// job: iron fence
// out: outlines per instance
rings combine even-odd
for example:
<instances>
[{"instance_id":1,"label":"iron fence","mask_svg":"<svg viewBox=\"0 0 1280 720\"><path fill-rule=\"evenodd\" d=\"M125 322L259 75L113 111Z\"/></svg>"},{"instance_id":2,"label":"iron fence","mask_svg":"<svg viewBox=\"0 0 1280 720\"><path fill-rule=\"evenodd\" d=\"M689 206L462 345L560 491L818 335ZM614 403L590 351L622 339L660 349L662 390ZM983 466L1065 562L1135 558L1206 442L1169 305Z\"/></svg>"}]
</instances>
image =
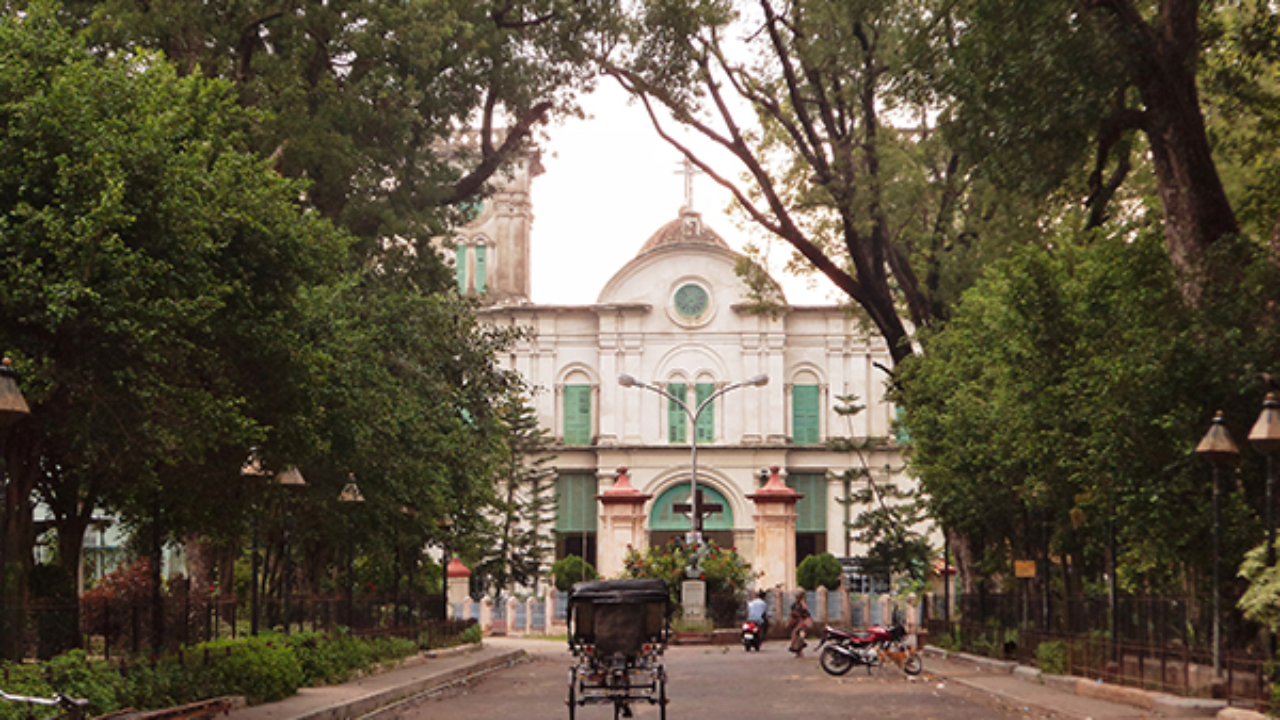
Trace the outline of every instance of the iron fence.
<instances>
[{"instance_id":1,"label":"iron fence","mask_svg":"<svg viewBox=\"0 0 1280 720\"><path fill-rule=\"evenodd\" d=\"M164 597L160 613L151 599L83 598L77 601L36 601L23 606L5 606L6 619L3 627L18 634L25 659L48 659L74 648L83 648L95 656L112 657L176 651L180 648L218 639L242 637L251 633L251 607L243 598L185 594ZM285 633L309 631L327 632L342 626L357 636L390 635L416 638L431 628L442 634L455 623L442 617L443 598L437 594L412 597L361 597L297 596L285 603L277 599L263 601L258 609L261 629Z\"/></svg>"},{"instance_id":2,"label":"iron fence","mask_svg":"<svg viewBox=\"0 0 1280 720\"><path fill-rule=\"evenodd\" d=\"M1221 617L1222 643L1218 659L1222 674L1214 678L1211 607L1192 598L1148 597L1117 597L1114 618L1107 598L1057 598L1053 605L1026 594L956 596L950 623L941 617L941 606L926 603L930 616L927 623L930 642L965 652L1036 666L1044 670L1189 697L1217 697L1235 705L1267 710L1271 708L1269 667L1272 654L1260 627L1243 619L1237 612L1227 612Z\"/></svg>"}]
</instances>

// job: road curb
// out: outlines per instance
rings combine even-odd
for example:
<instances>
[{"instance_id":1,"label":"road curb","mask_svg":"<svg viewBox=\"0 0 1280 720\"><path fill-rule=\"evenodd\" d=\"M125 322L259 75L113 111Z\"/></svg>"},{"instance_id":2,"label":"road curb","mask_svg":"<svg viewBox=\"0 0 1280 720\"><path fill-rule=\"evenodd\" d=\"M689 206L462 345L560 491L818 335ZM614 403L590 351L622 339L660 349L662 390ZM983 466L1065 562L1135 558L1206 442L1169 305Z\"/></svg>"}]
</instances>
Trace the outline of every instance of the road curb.
<instances>
[{"instance_id":1,"label":"road curb","mask_svg":"<svg viewBox=\"0 0 1280 720\"><path fill-rule=\"evenodd\" d=\"M380 712L400 703L474 676L505 668L528 656L523 650L512 650L476 663L457 668L345 702L336 704L311 712L296 716L290 720L347 720L351 718L375 718Z\"/></svg>"}]
</instances>

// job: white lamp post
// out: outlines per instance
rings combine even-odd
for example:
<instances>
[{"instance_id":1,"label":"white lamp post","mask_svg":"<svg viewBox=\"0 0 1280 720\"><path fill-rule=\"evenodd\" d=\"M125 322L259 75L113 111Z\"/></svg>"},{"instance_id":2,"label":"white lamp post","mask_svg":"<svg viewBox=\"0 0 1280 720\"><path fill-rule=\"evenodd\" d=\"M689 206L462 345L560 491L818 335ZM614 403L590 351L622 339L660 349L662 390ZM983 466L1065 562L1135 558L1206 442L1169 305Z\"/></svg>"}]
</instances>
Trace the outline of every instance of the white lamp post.
<instances>
[{"instance_id":1,"label":"white lamp post","mask_svg":"<svg viewBox=\"0 0 1280 720\"><path fill-rule=\"evenodd\" d=\"M678 404L688 418L690 435L691 457L690 499L691 511L691 527L688 539L691 549L695 551L701 543L702 525L702 507L698 499L697 478L697 421L704 409L710 405L716 398L738 388L749 386L765 386L769 380L767 374L760 374L747 380L727 385L714 392L692 409L684 400L655 385L641 381L628 374L623 374L618 377L619 384L625 387L637 387L652 391Z\"/></svg>"}]
</instances>

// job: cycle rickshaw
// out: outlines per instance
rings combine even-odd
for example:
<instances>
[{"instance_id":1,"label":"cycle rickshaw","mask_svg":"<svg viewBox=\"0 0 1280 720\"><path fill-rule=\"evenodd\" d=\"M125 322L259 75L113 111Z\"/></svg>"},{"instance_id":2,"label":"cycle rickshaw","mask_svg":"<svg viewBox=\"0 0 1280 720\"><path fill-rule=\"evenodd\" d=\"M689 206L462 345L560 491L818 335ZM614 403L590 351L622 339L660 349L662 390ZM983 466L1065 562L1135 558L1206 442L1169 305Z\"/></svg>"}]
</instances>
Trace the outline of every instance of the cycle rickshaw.
<instances>
[{"instance_id":1,"label":"cycle rickshaw","mask_svg":"<svg viewBox=\"0 0 1280 720\"><path fill-rule=\"evenodd\" d=\"M570 668L568 696L569 718L573 720L577 708L590 704L613 704L615 719L631 716L631 703L642 702L658 705L661 720L666 719L666 674L660 658L665 649L670 629L671 604L666 583L661 580L610 580L578 583L571 589L568 607L569 648L578 662Z\"/></svg>"}]
</instances>

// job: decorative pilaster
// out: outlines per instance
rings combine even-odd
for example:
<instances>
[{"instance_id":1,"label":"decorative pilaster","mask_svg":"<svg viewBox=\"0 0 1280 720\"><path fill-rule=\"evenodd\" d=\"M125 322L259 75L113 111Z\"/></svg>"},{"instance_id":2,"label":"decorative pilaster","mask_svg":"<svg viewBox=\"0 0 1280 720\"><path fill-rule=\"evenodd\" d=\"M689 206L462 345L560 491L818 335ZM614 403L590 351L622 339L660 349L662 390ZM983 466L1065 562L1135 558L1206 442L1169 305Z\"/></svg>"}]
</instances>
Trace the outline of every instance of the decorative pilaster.
<instances>
[{"instance_id":1,"label":"decorative pilaster","mask_svg":"<svg viewBox=\"0 0 1280 720\"><path fill-rule=\"evenodd\" d=\"M786 486L781 477L779 466L771 466L769 482L757 492L746 496L756 503L755 524L755 553L754 568L763 573L756 586L770 587L778 586L787 591L795 589L795 569L796 563L795 540L797 519L796 504L804 495Z\"/></svg>"},{"instance_id":2,"label":"decorative pilaster","mask_svg":"<svg viewBox=\"0 0 1280 720\"><path fill-rule=\"evenodd\" d=\"M611 488L596 496L600 506L597 548L597 571L603 577L617 577L624 568L625 553L629 547L641 552L647 548L645 525L644 505L653 496L639 492L630 483L626 466L617 468L617 479Z\"/></svg>"}]
</instances>

